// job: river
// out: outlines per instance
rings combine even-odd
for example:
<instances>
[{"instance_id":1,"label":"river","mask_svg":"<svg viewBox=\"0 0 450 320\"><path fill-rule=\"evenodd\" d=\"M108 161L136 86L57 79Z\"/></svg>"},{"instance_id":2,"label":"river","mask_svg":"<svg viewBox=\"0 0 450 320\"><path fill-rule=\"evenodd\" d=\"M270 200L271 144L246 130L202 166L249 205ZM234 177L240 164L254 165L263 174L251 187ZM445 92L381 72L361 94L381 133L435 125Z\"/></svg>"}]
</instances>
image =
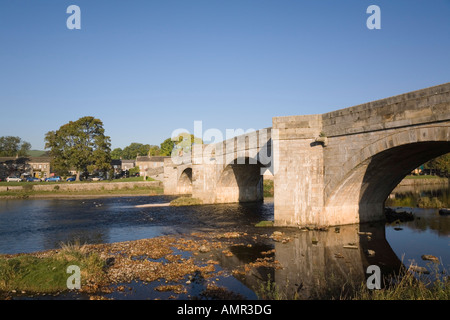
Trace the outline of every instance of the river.
<instances>
[{"instance_id":1,"label":"river","mask_svg":"<svg viewBox=\"0 0 450 320\"><path fill-rule=\"evenodd\" d=\"M237 231L263 237L251 246L231 246L232 258L221 255L215 257L219 262L218 269L231 270L238 265L261 258L261 252L272 250L273 254L283 268L277 269L260 268L250 275L227 276L217 280L220 284L248 299L255 299L262 282L273 281L282 293L284 298L308 298L319 295L325 298L331 287L342 285L337 279L343 277L359 283L365 280L367 267L371 265L380 266L382 273L387 274L398 269L401 264L407 265L411 262L432 269L431 263L420 258L425 254L436 256L442 261L438 268L450 270L450 216L439 216L437 209L405 208L415 215L414 221L388 224L378 223L333 227L325 231L312 230L308 231L291 228L255 228L255 223L264 220L273 220L273 201L268 199L262 203L212 205L184 207L136 207L136 205L155 203L166 203L175 198L168 196L139 196L90 199L46 199L0 200L0 254L24 253L57 248L63 243L78 241L82 243L109 243L168 235L184 236L196 232ZM448 207L449 188L419 190L399 191L391 196L386 205L393 207L403 207L408 197L417 200L417 194L422 197L437 197ZM133 294L112 294L111 297L118 299L168 298L168 294L157 292L147 285L133 284ZM277 229L290 241L275 241L269 236ZM195 294L195 285L185 295L179 295L178 299L186 299Z\"/></svg>"}]
</instances>

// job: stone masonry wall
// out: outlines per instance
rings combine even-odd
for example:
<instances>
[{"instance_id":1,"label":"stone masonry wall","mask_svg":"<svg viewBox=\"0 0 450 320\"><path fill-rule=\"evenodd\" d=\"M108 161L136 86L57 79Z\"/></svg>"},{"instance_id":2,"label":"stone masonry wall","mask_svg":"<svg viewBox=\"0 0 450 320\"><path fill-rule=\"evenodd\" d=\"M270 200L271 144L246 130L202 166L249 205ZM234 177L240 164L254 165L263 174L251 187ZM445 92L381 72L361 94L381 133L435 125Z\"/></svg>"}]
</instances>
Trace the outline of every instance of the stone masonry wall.
<instances>
[{"instance_id":1,"label":"stone masonry wall","mask_svg":"<svg viewBox=\"0 0 450 320\"><path fill-rule=\"evenodd\" d=\"M45 184L41 184L33 185L33 190L40 191L53 191L56 186L58 186L60 191L78 191L113 190L132 189L136 187L158 187L163 185L160 181L138 181L136 182L109 182L101 183L103 182L87 183L61 183L49 182ZM0 191L15 190L22 190L24 185L28 182L23 182L23 185L17 186L0 186Z\"/></svg>"}]
</instances>

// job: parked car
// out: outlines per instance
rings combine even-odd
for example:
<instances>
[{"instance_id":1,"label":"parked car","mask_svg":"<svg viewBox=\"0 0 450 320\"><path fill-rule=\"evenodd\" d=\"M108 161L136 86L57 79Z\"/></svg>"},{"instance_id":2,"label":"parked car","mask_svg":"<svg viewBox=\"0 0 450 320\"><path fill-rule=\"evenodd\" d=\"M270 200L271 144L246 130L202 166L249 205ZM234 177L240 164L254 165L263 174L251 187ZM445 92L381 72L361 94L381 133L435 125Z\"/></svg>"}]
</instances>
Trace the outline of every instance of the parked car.
<instances>
[{"instance_id":1,"label":"parked car","mask_svg":"<svg viewBox=\"0 0 450 320\"><path fill-rule=\"evenodd\" d=\"M77 179L74 177L70 177L66 179L66 181L71 182L75 181Z\"/></svg>"},{"instance_id":2,"label":"parked car","mask_svg":"<svg viewBox=\"0 0 450 320\"><path fill-rule=\"evenodd\" d=\"M8 182L20 182L23 180L19 177L14 177L15 176L11 177L7 177L6 180Z\"/></svg>"},{"instance_id":3,"label":"parked car","mask_svg":"<svg viewBox=\"0 0 450 320\"><path fill-rule=\"evenodd\" d=\"M53 176L55 177L50 177L45 179L46 182L57 182L61 181L61 177L59 176Z\"/></svg>"},{"instance_id":4,"label":"parked car","mask_svg":"<svg viewBox=\"0 0 450 320\"><path fill-rule=\"evenodd\" d=\"M26 181L29 182L38 182L43 181L39 178L33 177L30 177L26 178Z\"/></svg>"}]
</instances>

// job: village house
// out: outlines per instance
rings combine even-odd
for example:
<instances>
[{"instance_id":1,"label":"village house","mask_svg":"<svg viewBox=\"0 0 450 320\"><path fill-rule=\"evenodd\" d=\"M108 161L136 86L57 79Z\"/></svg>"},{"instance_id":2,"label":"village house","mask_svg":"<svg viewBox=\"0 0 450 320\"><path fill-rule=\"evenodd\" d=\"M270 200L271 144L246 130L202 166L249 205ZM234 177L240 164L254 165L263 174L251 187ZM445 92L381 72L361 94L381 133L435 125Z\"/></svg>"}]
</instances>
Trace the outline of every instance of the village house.
<instances>
[{"instance_id":1,"label":"village house","mask_svg":"<svg viewBox=\"0 0 450 320\"><path fill-rule=\"evenodd\" d=\"M137 156L136 159L136 166L138 166L140 171L140 176L148 176L153 177L158 175L163 168L164 164L164 159L165 159L170 157L164 156Z\"/></svg>"},{"instance_id":2,"label":"village house","mask_svg":"<svg viewBox=\"0 0 450 320\"><path fill-rule=\"evenodd\" d=\"M0 157L0 179L4 179L9 176L20 176L24 177L26 176L30 176L43 179L50 176L51 168L51 157L21 157L15 156L17 157Z\"/></svg>"},{"instance_id":3,"label":"village house","mask_svg":"<svg viewBox=\"0 0 450 320\"><path fill-rule=\"evenodd\" d=\"M30 165L30 169L29 174L34 177L44 179L48 177L50 177L51 167L51 158L49 157L30 157L28 163Z\"/></svg>"},{"instance_id":4,"label":"village house","mask_svg":"<svg viewBox=\"0 0 450 320\"><path fill-rule=\"evenodd\" d=\"M134 160L128 160L124 159L123 161L121 158L121 167L122 171L128 171L136 166L136 161Z\"/></svg>"}]
</instances>

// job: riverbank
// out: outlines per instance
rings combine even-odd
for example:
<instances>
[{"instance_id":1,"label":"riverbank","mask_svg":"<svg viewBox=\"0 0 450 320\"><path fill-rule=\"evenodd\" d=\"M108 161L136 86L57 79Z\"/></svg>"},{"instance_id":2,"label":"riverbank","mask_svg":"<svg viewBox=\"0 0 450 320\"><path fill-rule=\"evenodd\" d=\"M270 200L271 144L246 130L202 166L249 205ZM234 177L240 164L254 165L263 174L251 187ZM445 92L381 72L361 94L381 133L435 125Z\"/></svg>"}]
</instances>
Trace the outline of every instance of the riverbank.
<instances>
[{"instance_id":1,"label":"riverbank","mask_svg":"<svg viewBox=\"0 0 450 320\"><path fill-rule=\"evenodd\" d=\"M406 177L401 181L397 187L413 186L416 187L427 185L448 185L449 183L449 179L435 176L422 176L418 175L420 176L408 176Z\"/></svg>"}]
</instances>

